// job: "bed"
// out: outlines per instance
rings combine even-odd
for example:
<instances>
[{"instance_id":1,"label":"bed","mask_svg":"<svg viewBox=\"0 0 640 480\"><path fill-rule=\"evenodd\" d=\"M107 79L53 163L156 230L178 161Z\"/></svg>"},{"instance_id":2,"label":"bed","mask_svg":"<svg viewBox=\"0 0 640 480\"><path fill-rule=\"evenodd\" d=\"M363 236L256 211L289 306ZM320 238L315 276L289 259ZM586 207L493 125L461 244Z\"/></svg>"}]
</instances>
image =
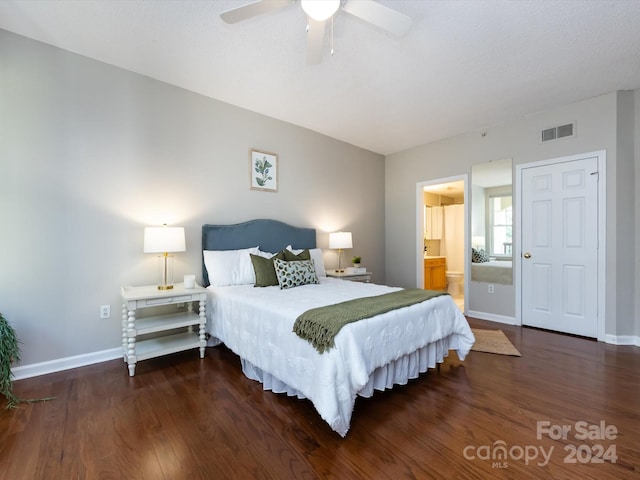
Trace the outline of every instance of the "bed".
<instances>
[{"instance_id":1,"label":"bed","mask_svg":"<svg viewBox=\"0 0 640 480\"><path fill-rule=\"evenodd\" d=\"M443 361L450 350L456 350L459 358L464 361L475 339L465 318L447 294L419 303L345 325L335 337L335 346L322 353L292 331L296 317L310 309L359 297L371 297L402 289L381 285L350 282L325 276L320 249L316 249L316 233L314 229L296 227L272 220L253 220L235 225L204 225L202 229L203 261L203 281L207 291L207 329L213 345L223 343L239 357L244 375L263 384L263 389L311 400L323 420L342 437L347 436L357 395L370 398L375 390L382 390L405 384ZM293 253L309 248L315 266L318 282L285 289L278 286L256 287L252 284L220 275L221 264L212 263L210 256L235 258L246 266L245 254L258 248L261 252L279 252L288 247Z\"/></svg>"},{"instance_id":2,"label":"bed","mask_svg":"<svg viewBox=\"0 0 640 480\"><path fill-rule=\"evenodd\" d=\"M471 264L472 281L509 285L513 284L512 261L510 260L490 260L492 261L477 263L475 262Z\"/></svg>"}]
</instances>

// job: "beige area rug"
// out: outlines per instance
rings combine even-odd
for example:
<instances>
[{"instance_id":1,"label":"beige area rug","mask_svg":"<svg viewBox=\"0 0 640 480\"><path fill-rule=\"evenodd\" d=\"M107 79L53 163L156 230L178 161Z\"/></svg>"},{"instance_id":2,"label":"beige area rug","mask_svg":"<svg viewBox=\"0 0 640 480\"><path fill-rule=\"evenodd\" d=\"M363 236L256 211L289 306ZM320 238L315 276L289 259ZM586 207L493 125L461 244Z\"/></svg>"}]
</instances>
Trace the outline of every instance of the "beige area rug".
<instances>
[{"instance_id":1,"label":"beige area rug","mask_svg":"<svg viewBox=\"0 0 640 480\"><path fill-rule=\"evenodd\" d=\"M504 355L521 356L520 352L515 348L505 335L502 330L472 329L472 330L476 339L476 341L470 350Z\"/></svg>"}]
</instances>

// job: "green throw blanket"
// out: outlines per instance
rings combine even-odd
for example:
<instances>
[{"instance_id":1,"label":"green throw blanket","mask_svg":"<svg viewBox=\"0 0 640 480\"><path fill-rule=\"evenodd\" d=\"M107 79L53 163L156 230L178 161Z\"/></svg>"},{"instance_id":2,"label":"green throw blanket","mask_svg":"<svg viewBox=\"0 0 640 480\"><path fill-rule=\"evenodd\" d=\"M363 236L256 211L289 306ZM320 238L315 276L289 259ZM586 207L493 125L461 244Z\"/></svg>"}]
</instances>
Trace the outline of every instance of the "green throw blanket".
<instances>
[{"instance_id":1,"label":"green throw blanket","mask_svg":"<svg viewBox=\"0 0 640 480\"><path fill-rule=\"evenodd\" d=\"M308 341L321 353L333 347L335 337L341 328L346 324L419 303L438 296L447 294L448 292L417 289L406 289L376 296L355 299L306 311L297 318L294 324L293 331L299 336Z\"/></svg>"}]
</instances>

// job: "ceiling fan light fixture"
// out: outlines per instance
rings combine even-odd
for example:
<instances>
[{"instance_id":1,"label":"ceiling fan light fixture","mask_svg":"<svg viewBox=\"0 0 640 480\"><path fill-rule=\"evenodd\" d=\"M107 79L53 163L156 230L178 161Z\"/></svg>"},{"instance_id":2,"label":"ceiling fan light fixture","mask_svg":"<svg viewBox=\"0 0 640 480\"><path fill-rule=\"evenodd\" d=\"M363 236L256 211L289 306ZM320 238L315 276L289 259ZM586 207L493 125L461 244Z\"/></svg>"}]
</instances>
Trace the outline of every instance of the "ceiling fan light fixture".
<instances>
[{"instance_id":1,"label":"ceiling fan light fixture","mask_svg":"<svg viewBox=\"0 0 640 480\"><path fill-rule=\"evenodd\" d=\"M312 19L318 21L325 21L334 15L340 6L340 0L301 0L301 6L305 13Z\"/></svg>"}]
</instances>

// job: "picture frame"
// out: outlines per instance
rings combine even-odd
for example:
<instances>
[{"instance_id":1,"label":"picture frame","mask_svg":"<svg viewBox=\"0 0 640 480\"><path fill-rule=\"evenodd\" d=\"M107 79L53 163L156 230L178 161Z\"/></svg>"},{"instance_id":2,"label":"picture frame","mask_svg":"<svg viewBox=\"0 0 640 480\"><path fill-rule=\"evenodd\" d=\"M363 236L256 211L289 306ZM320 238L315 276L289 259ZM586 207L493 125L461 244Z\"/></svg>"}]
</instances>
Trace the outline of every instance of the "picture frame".
<instances>
[{"instance_id":1,"label":"picture frame","mask_svg":"<svg viewBox=\"0 0 640 480\"><path fill-rule=\"evenodd\" d=\"M251 149L249 155L250 189L273 192L278 192L278 155L274 153L259 150L255 149Z\"/></svg>"}]
</instances>

